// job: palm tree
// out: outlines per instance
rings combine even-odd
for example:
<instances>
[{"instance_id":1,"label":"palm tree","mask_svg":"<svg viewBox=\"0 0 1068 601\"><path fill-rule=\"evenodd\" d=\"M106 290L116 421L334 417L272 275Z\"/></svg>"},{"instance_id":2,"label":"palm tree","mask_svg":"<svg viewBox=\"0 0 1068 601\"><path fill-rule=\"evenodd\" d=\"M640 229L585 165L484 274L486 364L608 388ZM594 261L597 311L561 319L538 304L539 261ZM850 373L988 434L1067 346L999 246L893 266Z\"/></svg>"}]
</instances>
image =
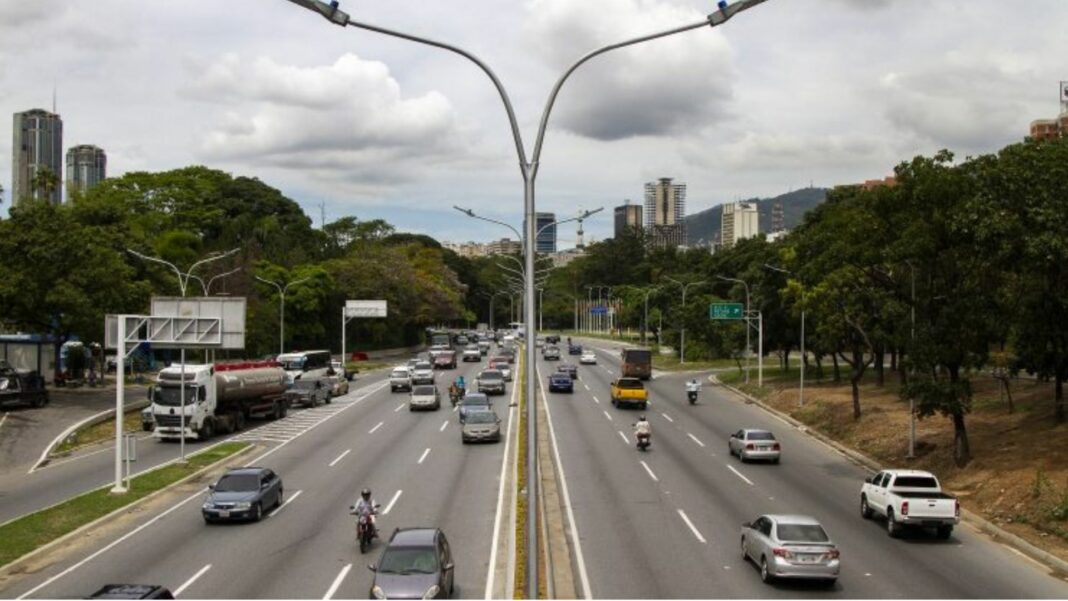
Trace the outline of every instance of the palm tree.
<instances>
[{"instance_id":1,"label":"palm tree","mask_svg":"<svg viewBox=\"0 0 1068 601\"><path fill-rule=\"evenodd\" d=\"M59 186L59 178L56 173L46 167L42 167L36 171L31 180L31 190L38 194L33 197L48 199Z\"/></svg>"}]
</instances>

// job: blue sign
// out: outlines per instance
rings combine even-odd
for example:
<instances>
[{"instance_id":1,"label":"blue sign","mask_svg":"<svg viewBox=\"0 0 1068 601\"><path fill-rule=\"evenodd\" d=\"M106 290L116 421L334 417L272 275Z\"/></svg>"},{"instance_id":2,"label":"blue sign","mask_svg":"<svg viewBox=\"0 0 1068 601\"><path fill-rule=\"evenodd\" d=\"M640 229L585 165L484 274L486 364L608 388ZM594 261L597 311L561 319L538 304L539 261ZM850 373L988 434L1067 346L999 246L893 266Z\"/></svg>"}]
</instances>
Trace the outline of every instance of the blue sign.
<instances>
[{"instance_id":1,"label":"blue sign","mask_svg":"<svg viewBox=\"0 0 1068 601\"><path fill-rule=\"evenodd\" d=\"M592 306L590 309L590 313L596 315L603 315L608 314L609 310L606 306Z\"/></svg>"}]
</instances>

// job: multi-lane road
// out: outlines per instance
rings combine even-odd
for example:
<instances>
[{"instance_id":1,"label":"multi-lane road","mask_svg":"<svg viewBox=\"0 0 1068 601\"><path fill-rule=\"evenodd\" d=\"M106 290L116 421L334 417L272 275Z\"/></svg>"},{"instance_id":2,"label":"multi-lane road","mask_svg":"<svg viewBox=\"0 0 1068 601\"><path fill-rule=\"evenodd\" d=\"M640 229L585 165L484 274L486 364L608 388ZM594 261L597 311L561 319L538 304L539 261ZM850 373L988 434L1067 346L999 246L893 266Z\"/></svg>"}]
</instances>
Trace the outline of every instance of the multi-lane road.
<instances>
[{"instance_id":1,"label":"multi-lane road","mask_svg":"<svg viewBox=\"0 0 1068 601\"><path fill-rule=\"evenodd\" d=\"M619 367L617 352L597 342L599 366L581 366L574 394L545 394L545 379L559 362L538 361L539 402L547 407L563 482L577 591L608 598L809 597L877 598L1062 598L1068 596L1068 585L1034 563L962 525L947 542L924 536L889 539L880 524L860 519L857 494L866 470L778 419L707 384L697 405L687 404L682 383L692 375L662 375L648 382L652 402L646 413L655 428L652 449L642 454L635 449L631 426L639 412L611 407L608 388ZM506 444L462 445L456 416L447 403L439 412L408 412L405 394L391 394L382 372L360 380L349 395L240 435L264 446L248 463L274 468L284 479L287 503L274 514L257 524L206 526L199 515L203 492L173 501L164 514L144 515L110 535L0 589L1 598L82 596L109 582L160 583L188 598L362 598L368 594L373 574L366 567L384 547L380 541L367 555L359 555L348 509L361 487L370 487L383 510L378 523L385 539L398 526L437 526L447 534L456 560L457 596L483 598L493 569L495 525L511 526L499 516ZM843 569L835 587L761 583L754 567L740 558L739 525L763 513L804 513L818 518L842 550ZM780 465L742 464L727 454L727 435L743 426L773 429L785 448ZM510 383L507 395L493 401L507 431L517 411L508 406L515 387ZM439 389L462 372L470 383L484 362L437 374Z\"/></svg>"}]
</instances>

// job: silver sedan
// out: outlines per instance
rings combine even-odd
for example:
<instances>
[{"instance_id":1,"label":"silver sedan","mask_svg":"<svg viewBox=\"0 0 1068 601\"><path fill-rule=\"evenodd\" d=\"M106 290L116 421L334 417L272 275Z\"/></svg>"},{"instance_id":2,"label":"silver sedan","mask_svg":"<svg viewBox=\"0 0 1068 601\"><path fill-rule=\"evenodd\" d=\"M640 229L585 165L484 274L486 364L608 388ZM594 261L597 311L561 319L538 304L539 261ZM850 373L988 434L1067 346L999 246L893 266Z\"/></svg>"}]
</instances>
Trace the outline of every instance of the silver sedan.
<instances>
[{"instance_id":1,"label":"silver sedan","mask_svg":"<svg viewBox=\"0 0 1068 601\"><path fill-rule=\"evenodd\" d=\"M774 463L779 463L781 454L781 446L772 432L766 430L750 429L742 429L732 434L729 439L729 454L737 455L742 462L753 460L768 460Z\"/></svg>"},{"instance_id":2,"label":"silver sedan","mask_svg":"<svg viewBox=\"0 0 1068 601\"><path fill-rule=\"evenodd\" d=\"M759 569L762 581L768 584L778 578L793 578L822 580L830 586L834 584L840 572L840 555L838 549L821 526L814 518L798 515L763 515L752 522L743 523L741 530L741 550L744 558L755 562Z\"/></svg>"}]
</instances>

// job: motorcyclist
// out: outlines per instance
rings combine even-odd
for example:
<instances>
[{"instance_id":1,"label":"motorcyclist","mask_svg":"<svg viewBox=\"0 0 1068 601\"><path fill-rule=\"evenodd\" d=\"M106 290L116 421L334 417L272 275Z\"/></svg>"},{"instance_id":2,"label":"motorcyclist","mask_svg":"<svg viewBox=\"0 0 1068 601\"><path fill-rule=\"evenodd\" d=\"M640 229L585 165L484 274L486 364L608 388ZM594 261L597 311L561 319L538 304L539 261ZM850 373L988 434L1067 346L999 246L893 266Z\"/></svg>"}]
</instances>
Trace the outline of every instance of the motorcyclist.
<instances>
[{"instance_id":1,"label":"motorcyclist","mask_svg":"<svg viewBox=\"0 0 1068 601\"><path fill-rule=\"evenodd\" d=\"M687 393L695 393L701 391L701 386L697 379L695 378L687 382L686 383L686 389Z\"/></svg>"},{"instance_id":2,"label":"motorcyclist","mask_svg":"<svg viewBox=\"0 0 1068 601\"><path fill-rule=\"evenodd\" d=\"M456 385L459 390L461 397L466 391L466 387L464 378L461 374L456 381Z\"/></svg>"},{"instance_id":3,"label":"motorcyclist","mask_svg":"<svg viewBox=\"0 0 1068 601\"><path fill-rule=\"evenodd\" d=\"M651 424L644 415L641 415L638 420L634 425L634 429L635 435L639 437L643 436L647 436L651 438Z\"/></svg>"},{"instance_id":4,"label":"motorcyclist","mask_svg":"<svg viewBox=\"0 0 1068 601\"><path fill-rule=\"evenodd\" d=\"M351 510L352 515L362 516L367 515L369 519L372 530L372 536L377 537L377 529L375 523L376 507L378 504L373 501L371 497L371 489L365 488L361 491L361 495Z\"/></svg>"}]
</instances>

